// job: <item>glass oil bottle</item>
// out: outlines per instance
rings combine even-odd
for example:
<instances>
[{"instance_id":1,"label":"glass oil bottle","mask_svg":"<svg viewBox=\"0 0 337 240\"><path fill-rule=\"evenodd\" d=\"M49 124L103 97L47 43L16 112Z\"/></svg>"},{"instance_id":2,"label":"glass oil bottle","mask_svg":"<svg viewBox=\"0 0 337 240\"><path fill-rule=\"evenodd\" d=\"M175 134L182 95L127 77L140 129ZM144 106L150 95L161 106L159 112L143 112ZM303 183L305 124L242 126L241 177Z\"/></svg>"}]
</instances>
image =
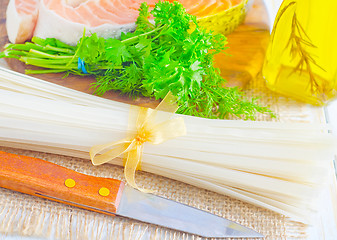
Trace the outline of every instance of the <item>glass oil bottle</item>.
<instances>
[{"instance_id":1,"label":"glass oil bottle","mask_svg":"<svg viewBox=\"0 0 337 240\"><path fill-rule=\"evenodd\" d=\"M267 87L276 92L301 101L315 105L323 105L337 96L337 0L327 0L323 1L315 0L284 0L277 14L273 28L263 67L263 75L266 81Z\"/></svg>"}]
</instances>

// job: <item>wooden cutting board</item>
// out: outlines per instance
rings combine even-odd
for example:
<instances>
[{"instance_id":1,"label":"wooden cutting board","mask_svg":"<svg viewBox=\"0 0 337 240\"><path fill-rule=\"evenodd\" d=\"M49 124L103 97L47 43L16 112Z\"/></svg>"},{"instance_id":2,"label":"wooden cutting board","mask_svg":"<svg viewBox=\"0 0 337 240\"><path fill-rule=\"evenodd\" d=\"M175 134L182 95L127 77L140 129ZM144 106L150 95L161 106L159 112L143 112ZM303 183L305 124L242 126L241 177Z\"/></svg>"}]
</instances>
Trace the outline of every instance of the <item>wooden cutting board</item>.
<instances>
[{"instance_id":1,"label":"wooden cutting board","mask_svg":"<svg viewBox=\"0 0 337 240\"><path fill-rule=\"evenodd\" d=\"M227 36L229 49L227 49L225 53L221 53L216 56L216 66L220 68L222 76L228 81L228 86L238 86L243 87L260 72L262 66L265 53L269 39L269 29L267 12L262 0L254 0L253 4L248 12L245 22L241 25L232 33ZM80 91L92 94L93 90L90 88L90 84L96 80L91 76L86 77L72 76L62 79L63 74L40 74L38 75L33 75L34 77L67 87ZM102 96L117 101L149 107L157 106L157 102L147 98L140 98L136 100L131 100L126 96L122 96L117 92L110 91ZM6 9L9 0L0 0L0 48L2 49L5 44L8 43L8 39L6 29ZM12 70L22 73L29 67L15 59L5 59Z\"/></svg>"}]
</instances>

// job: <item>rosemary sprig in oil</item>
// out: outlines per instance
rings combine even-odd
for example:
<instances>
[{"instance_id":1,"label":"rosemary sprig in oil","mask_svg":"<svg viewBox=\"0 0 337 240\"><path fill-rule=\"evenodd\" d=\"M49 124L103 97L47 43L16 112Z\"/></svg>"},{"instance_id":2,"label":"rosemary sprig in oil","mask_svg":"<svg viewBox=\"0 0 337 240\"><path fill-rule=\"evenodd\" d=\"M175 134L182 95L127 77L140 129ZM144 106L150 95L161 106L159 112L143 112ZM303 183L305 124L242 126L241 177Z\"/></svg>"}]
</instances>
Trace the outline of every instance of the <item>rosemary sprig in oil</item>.
<instances>
[{"instance_id":1,"label":"rosemary sprig in oil","mask_svg":"<svg viewBox=\"0 0 337 240\"><path fill-rule=\"evenodd\" d=\"M314 56L310 52L311 50L318 47L312 43L312 41L305 31L298 18L295 10L294 12L291 24L291 30L289 39L286 48L290 48L290 53L293 59L299 58L298 62L296 66L293 70L293 72L301 72L305 71L309 74L311 92L314 94L323 94L326 90L327 84L318 81L313 71L313 66L317 67L324 71L325 71L322 67L318 65L316 61ZM282 9L279 15L275 21L274 29L276 29L279 22L281 18L286 12L292 8L296 8L296 1L292 1ZM275 30L271 37L271 41L275 40L274 39ZM322 79L319 80L322 81Z\"/></svg>"}]
</instances>

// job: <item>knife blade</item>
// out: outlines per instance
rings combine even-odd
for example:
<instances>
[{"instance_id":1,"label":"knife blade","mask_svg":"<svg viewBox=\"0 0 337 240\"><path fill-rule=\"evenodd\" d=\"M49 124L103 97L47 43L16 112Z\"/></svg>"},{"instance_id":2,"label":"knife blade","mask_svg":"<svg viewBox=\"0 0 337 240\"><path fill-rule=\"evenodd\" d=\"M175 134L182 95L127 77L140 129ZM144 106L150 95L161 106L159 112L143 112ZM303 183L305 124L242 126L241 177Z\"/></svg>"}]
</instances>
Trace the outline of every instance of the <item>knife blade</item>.
<instances>
[{"instance_id":1,"label":"knife blade","mask_svg":"<svg viewBox=\"0 0 337 240\"><path fill-rule=\"evenodd\" d=\"M234 222L213 214L152 194L144 193L127 186L121 181L116 179L91 176L80 173L44 160L36 158L8 153L0 151L0 160L1 164L0 173L0 187L71 205L101 213L111 215L116 215L129 218L148 223L204 237L221 238L229 237L236 238L248 237L251 238L261 238L264 236L251 229Z\"/></svg>"}]
</instances>

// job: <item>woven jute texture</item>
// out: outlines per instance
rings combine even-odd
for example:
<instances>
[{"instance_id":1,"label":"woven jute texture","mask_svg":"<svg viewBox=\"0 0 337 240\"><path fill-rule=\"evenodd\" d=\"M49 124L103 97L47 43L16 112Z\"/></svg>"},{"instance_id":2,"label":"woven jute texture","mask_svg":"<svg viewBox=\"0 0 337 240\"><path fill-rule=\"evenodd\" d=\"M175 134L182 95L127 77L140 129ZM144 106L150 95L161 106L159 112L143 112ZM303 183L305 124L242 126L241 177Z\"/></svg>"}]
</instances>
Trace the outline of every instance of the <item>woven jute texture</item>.
<instances>
[{"instance_id":1,"label":"woven jute texture","mask_svg":"<svg viewBox=\"0 0 337 240\"><path fill-rule=\"evenodd\" d=\"M203 239L199 237L159 227L120 217L114 217L96 213L62 204L15 192L5 189L0 189L0 233L44 237L50 239L60 239L64 240L77 239L83 240L88 239L128 239L132 240L141 239ZM153 190L155 194L202 209L237 222L245 226L252 228L265 235L265 239L273 240L284 239L306 239L306 226L300 223L290 221L286 217L265 209L257 207L235 199L177 181L144 172L138 172L136 176L137 183L142 187ZM261 103L268 105L278 114L278 118L271 121L292 122L321 122L325 119L321 108L315 108L274 94L266 89L262 77L258 76L255 80L251 82L246 91L248 95L261 96ZM71 157L5 147L0 147L2 151L36 157L46 160L89 175L114 178L123 180L123 168L109 164L94 166L87 160ZM272 120L261 116L259 120Z\"/></svg>"}]
</instances>

